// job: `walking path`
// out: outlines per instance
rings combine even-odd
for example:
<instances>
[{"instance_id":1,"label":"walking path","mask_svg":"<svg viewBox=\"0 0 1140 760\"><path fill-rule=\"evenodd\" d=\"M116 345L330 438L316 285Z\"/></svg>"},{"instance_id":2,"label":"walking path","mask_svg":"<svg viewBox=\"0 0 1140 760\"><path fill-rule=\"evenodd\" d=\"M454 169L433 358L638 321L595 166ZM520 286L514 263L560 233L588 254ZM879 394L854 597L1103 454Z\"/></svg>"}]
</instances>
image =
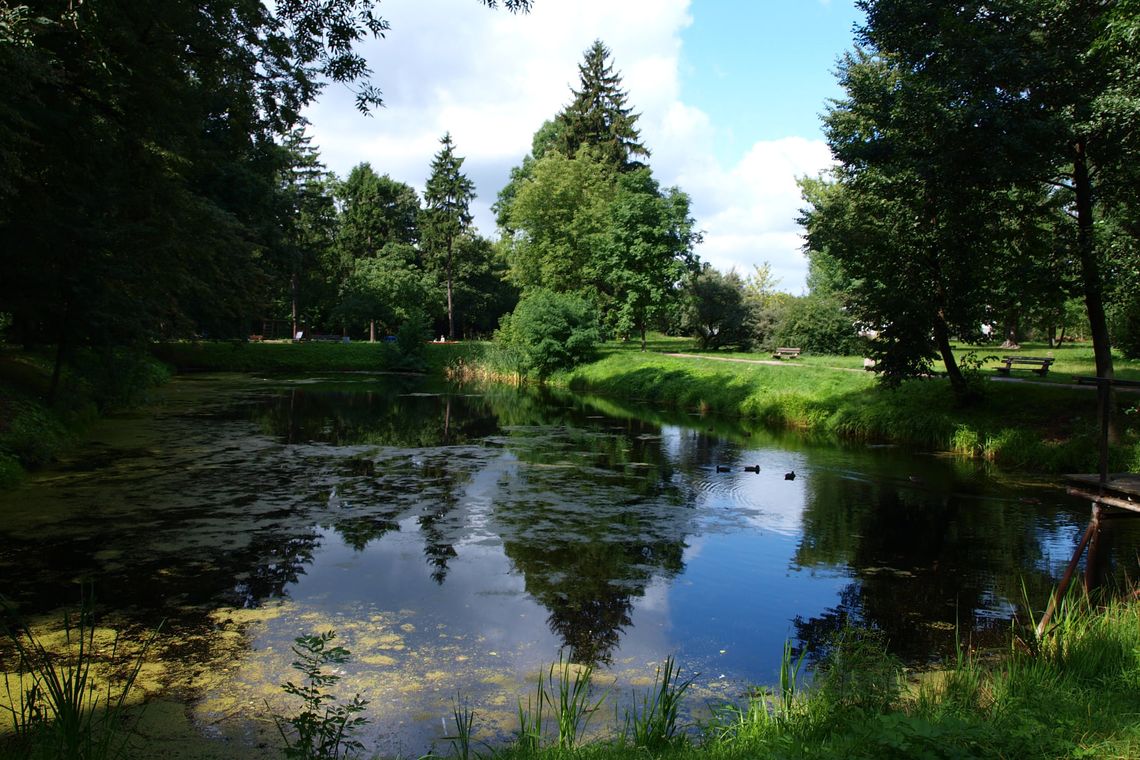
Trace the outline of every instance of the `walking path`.
<instances>
[{"instance_id":1,"label":"walking path","mask_svg":"<svg viewBox=\"0 0 1140 760\"><path fill-rule=\"evenodd\" d=\"M666 356L695 359L773 366L801 368L807 366L811 366L838 371L857 372L862 373L865 369L798 364L777 360L747 359L735 357L721 357L699 354L668 352L661 352ZM997 376L992 376L988 378L992 382L1027 384L1058 387L1091 391L1096 391L1096 386L1092 384L1085 385L1052 383L1026 378L1020 378ZM1132 388L1118 387L1117 392L1140 392L1140 388Z\"/></svg>"}]
</instances>

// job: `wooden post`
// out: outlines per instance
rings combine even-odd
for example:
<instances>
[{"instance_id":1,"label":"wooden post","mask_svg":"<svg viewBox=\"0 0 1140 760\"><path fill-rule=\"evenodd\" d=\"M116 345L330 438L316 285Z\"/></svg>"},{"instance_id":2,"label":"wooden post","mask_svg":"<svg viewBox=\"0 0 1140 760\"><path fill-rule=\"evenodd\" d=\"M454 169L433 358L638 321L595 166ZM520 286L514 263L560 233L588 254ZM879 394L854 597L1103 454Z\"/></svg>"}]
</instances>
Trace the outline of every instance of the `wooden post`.
<instances>
[{"instance_id":1,"label":"wooden post","mask_svg":"<svg viewBox=\"0 0 1140 760\"><path fill-rule=\"evenodd\" d=\"M1094 504L1091 518L1089 524L1076 549L1054 595L1051 598L1046 610L1036 628L1036 633L1038 637L1042 636L1060 601L1066 593L1081 556L1090 540L1099 529L1099 516L1100 510L1099 506Z\"/></svg>"}]
</instances>

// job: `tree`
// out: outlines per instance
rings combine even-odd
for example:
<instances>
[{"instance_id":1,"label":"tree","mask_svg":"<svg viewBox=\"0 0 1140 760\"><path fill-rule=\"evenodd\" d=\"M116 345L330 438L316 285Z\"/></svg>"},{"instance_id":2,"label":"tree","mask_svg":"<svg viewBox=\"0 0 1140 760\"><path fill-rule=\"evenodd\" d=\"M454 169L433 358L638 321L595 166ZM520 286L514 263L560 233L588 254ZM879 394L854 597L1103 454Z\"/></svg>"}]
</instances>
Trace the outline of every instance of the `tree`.
<instances>
[{"instance_id":1,"label":"tree","mask_svg":"<svg viewBox=\"0 0 1140 760\"><path fill-rule=\"evenodd\" d=\"M567 157L574 158L580 149L587 146L595 148L597 156L605 163L622 171L630 171L642 166L636 156L648 158L650 153L640 141L640 135L635 125L638 117L626 104L627 94L622 90L620 74L614 72L609 50L600 40L596 40L585 53L585 60L579 66L580 90L572 90L573 100L555 119L556 124L552 129L552 141Z\"/></svg>"},{"instance_id":2,"label":"tree","mask_svg":"<svg viewBox=\"0 0 1140 760\"><path fill-rule=\"evenodd\" d=\"M689 333L699 338L702 349L717 348L729 345L748 347L751 342L748 327L749 310L745 300L745 282L734 269L726 274L706 263L691 279L688 286L689 296L683 324Z\"/></svg>"},{"instance_id":3,"label":"tree","mask_svg":"<svg viewBox=\"0 0 1140 760\"><path fill-rule=\"evenodd\" d=\"M1002 54L1005 36L984 29L968 35L960 23L935 15L923 25L949 36L960 35L966 60L947 64L988 80L989 87L967 88L955 76L941 75L942 49L921 60L900 54L879 38L877 29L864 30L865 40L877 46L848 54L840 65L840 79L848 95L829 109L825 122L829 142L839 163L833 184L811 180L800 183L810 207L803 216L812 259L819 262L817 274L842 288L852 316L881 334L870 348L881 376L889 382L929 371L931 358L941 356L954 391L964 400L975 393L957 366L948 340L952 334L971 335L996 306L1015 314L1027 310L1029 299L1009 297L1013 288L1034 290L1033 298L1063 303L1064 289L1057 279L1056 203L1052 194L1022 180L1025 166L1035 159L1027 147L1034 139L1034 127L1025 120L1020 96L1030 85ZM899 29L896 34L910 40L919 35ZM1021 128L1020 143L1005 133Z\"/></svg>"},{"instance_id":4,"label":"tree","mask_svg":"<svg viewBox=\"0 0 1140 760\"><path fill-rule=\"evenodd\" d=\"M208 3L40 3L33 14L22 6L0 8L0 213L0 312L12 314L12 329L24 344L55 343L56 363L50 396L55 395L62 366L76 346L104 347L206 330L213 334L243 334L250 319L273 302L281 232L277 228L279 163L276 142L301 123L301 112L329 81L353 87L362 111L380 102L356 43L387 30L373 0L324 3L220 0ZM506 0L509 10L528 10L530 0Z\"/></svg>"},{"instance_id":5,"label":"tree","mask_svg":"<svg viewBox=\"0 0 1140 760\"><path fill-rule=\"evenodd\" d=\"M646 346L646 335L649 325L662 314L670 302L680 299L682 282L698 267L693 248L700 240L700 233L694 232L688 196L676 187L663 193L647 167L619 175L616 195L610 207L608 228L596 251L594 264L604 317L620 336L635 331L640 334L642 351Z\"/></svg>"},{"instance_id":6,"label":"tree","mask_svg":"<svg viewBox=\"0 0 1140 760\"><path fill-rule=\"evenodd\" d=\"M455 339L455 329L453 287L453 257L457 240L469 231L472 219L469 207L471 200L475 199L474 184L461 171L464 158L455 155L450 133L446 133L440 141L442 148L434 157L424 193L423 232L425 240L425 249L430 259L436 262L442 261L446 287L449 339Z\"/></svg>"},{"instance_id":7,"label":"tree","mask_svg":"<svg viewBox=\"0 0 1140 760\"><path fill-rule=\"evenodd\" d=\"M593 290L596 280L593 258L609 225L610 206L616 194L612 171L587 151L572 159L554 150L533 163L530 177L521 183L506 212L510 233L504 228L504 247L511 281L523 290L540 287L560 292L575 292L585 295Z\"/></svg>"},{"instance_id":8,"label":"tree","mask_svg":"<svg viewBox=\"0 0 1140 760\"><path fill-rule=\"evenodd\" d=\"M518 291L506 279L506 267L491 241L479 235L468 235L460 239L457 246L458 254L456 263L454 300L457 326L464 337L491 335L498 325L500 318L514 308L518 299Z\"/></svg>"},{"instance_id":9,"label":"tree","mask_svg":"<svg viewBox=\"0 0 1140 760\"><path fill-rule=\"evenodd\" d=\"M585 53L585 60L579 65L580 91L572 90L573 100L553 118L545 121L533 136L531 151L518 166L512 168L509 182L500 190L495 206L498 226L509 234L514 232L510 219L510 209L523 182L532 178L535 164L550 152L557 151L568 160L582 157L584 147L591 158L614 170L629 171L644 166L635 157L649 158L649 150L640 143L640 135L635 125L638 117L626 105L627 94L622 90L620 75L615 73L609 60L610 52L599 39Z\"/></svg>"},{"instance_id":10,"label":"tree","mask_svg":"<svg viewBox=\"0 0 1140 760\"><path fill-rule=\"evenodd\" d=\"M303 293L313 296L307 300L311 309L324 279L323 265L333 244L336 226L336 210L332 191L333 175L326 170L309 137L299 127L288 134L280 147L282 165L279 175L279 195L280 199L279 226L288 275L288 301L292 335L296 335L304 322L302 314Z\"/></svg>"},{"instance_id":11,"label":"tree","mask_svg":"<svg viewBox=\"0 0 1140 760\"><path fill-rule=\"evenodd\" d=\"M434 310L433 306L438 300L432 279L417 266L415 249L407 243L390 242L377 255L353 261L353 268L343 287L338 312L343 321L359 324L368 323L370 340L375 341L376 323L388 334L395 334L400 326L411 320L421 319Z\"/></svg>"},{"instance_id":12,"label":"tree","mask_svg":"<svg viewBox=\"0 0 1140 760\"><path fill-rule=\"evenodd\" d=\"M1112 265L1097 247L1096 216L1134 204L1139 147L1133 124L1140 115L1140 60L1135 43L1140 27L1135 0L1102 3L1085 0L1030 0L947 4L906 2L902 0L866 0L860 3L869 18L861 34L867 43L891 55L921 83L937 82L959 102L976 104L976 120L953 132L963 147L957 154L983 178L1000 178L1024 188L1045 186L1064 195L1075 225L1073 255L1079 265L1081 288L1088 312L1098 376L1111 380L1113 367L1104 303L1104 268Z\"/></svg>"}]
</instances>

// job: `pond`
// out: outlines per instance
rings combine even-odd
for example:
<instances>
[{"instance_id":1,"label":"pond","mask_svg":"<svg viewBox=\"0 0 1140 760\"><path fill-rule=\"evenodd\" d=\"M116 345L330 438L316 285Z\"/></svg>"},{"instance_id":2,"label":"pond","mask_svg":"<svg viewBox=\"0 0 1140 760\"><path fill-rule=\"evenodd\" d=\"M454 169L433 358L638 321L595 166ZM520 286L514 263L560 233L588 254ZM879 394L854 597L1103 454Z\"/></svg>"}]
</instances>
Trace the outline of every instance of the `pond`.
<instances>
[{"instance_id":1,"label":"pond","mask_svg":"<svg viewBox=\"0 0 1140 760\"><path fill-rule=\"evenodd\" d=\"M481 736L493 741L510 737L520 698L533 693L536 675L561 657L595 665L615 708L652 682L657 668L671 654L694 680L693 706L740 698L750 686L774 683L785 643L818 652L845 623L880 629L896 655L924 664L953 648L956 626L963 638L980 645L1004 641L1025 596L1042 606L1086 523L1089 510L1051 482L1015 482L970 463L894 447L826 445L721 420L597 398L496 388L458 388L411 376L356 374L283 380L229 375L182 376L165 388L152 408L103 421L69 459L4 496L0 588L28 620L50 620L79 599L78 580L92 581L105 624L137 634L165 621L142 685L176 699L196 729L231 742L239 755L274 743L271 711L289 712L278 684L290 677L291 643L296 636L332 629L352 655L336 692L346 698L359 690L370 700L365 745L384 754L418 755L449 732L457 693L475 709ZM1137 536L1126 532L1116 543L1125 557Z\"/></svg>"}]
</instances>

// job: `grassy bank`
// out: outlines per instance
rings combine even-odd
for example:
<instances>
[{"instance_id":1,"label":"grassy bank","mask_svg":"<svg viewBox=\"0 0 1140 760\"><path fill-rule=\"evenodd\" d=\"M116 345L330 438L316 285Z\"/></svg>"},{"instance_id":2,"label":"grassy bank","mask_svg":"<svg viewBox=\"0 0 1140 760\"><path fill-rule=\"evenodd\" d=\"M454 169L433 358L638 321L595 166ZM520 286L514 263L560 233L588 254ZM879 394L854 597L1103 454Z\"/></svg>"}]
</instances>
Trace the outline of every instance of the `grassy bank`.
<instances>
[{"instance_id":1,"label":"grassy bank","mask_svg":"<svg viewBox=\"0 0 1140 760\"><path fill-rule=\"evenodd\" d=\"M421 351L411 357L402 353L396 344L387 342L302 342L188 341L156 344L151 351L155 357L179 371L287 372L358 371L420 371L436 374L442 373L443 367L480 351L479 343L441 344L428 343L418 347Z\"/></svg>"},{"instance_id":2,"label":"grassy bank","mask_svg":"<svg viewBox=\"0 0 1140 760\"><path fill-rule=\"evenodd\" d=\"M101 414L138 403L145 398L148 391L167 380L171 374L167 367L145 354L120 350L105 352L81 352L63 373L54 404L48 398L52 369L52 357L47 353L28 352L9 348L0 350L0 488L10 487L18 482L28 470L34 470L54 460L73 440L76 434Z\"/></svg>"},{"instance_id":3,"label":"grassy bank","mask_svg":"<svg viewBox=\"0 0 1140 760\"><path fill-rule=\"evenodd\" d=\"M525 736L514 746L495 753L502 758L625 758L635 755L659 758L958 758L1071 757L1132 758L1140 756L1140 679L1140 604L1116 603L1101 611L1075 603L1041 639L1013 637L1008 653L979 659L964 651L947 668L919 675L909 674L887 654L882 641L871 632L843 631L822 656L810 687L801 689L794 675L796 660L788 653L779 687L754 694L743 703L715 708L712 720L694 733L669 737L662 730L635 733L639 715L628 716L610 738L570 750L551 733L543 749ZM660 680L641 705L667 704ZM548 721L555 722L562 709L555 699Z\"/></svg>"},{"instance_id":4,"label":"grassy bank","mask_svg":"<svg viewBox=\"0 0 1140 760\"><path fill-rule=\"evenodd\" d=\"M593 680L591 668L562 661L551 666L518 701L518 721L513 738L484 734L480 706L457 694L446 722L453 733L436 747L440 757L557 760L565 758L643 758L707 760L757 758L1134 758L1140 755L1140 602L1134 599L1096 606L1073 594L1041 638L1032 633L1032 622L1012 632L1004 652L973 652L961 645L955 660L932 670L912 673L888 653L884 638L872 631L849 629L838 632L821 650L801 655L786 647L777 685L701 707L687 691L691 673L671 658L660 664L651 685L636 687L628 708L614 709L618 695ZM108 676L99 667L108 642L91 638L87 649L74 647L86 639L80 627L65 658L49 657L29 631L12 631L30 654L23 659L26 678L9 683L8 700L20 711L21 687L37 682L83 685L39 695L51 701L44 713L17 712L15 733L0 723L0 758L73 757L55 749L65 739L69 746L123 746L125 757L151 757L162 719L131 711L120 716L146 652L122 655L129 666ZM178 757L336 757L353 735L350 730L322 753L292 754L283 751L287 738L296 746L297 733L290 731L269 746L206 738L190 725L178 728L186 743ZM336 681L318 667L319 685L303 703L295 701L282 718L295 728L319 695L323 705L336 690ZM341 717L321 711L312 716L313 728L337 728ZM685 717L692 706L705 716L693 723ZM57 715L75 716L76 720L61 726ZM84 757L118 757L119 753L90 753ZM327 658L318 664L332 666L344 660ZM347 695L338 693L338 705L349 704ZM94 694L110 695L96 704ZM8 704L0 694L0 711Z\"/></svg>"},{"instance_id":5,"label":"grassy bank","mask_svg":"<svg viewBox=\"0 0 1140 760\"><path fill-rule=\"evenodd\" d=\"M1063 370L1052 374L1052 382L984 382L985 396L979 404L965 408L958 407L944 378L911 381L894 390L879 387L870 373L847 366L855 362L851 357L810 357L777 365L722 361L726 358L768 359L767 355L710 355L699 357L676 357L609 346L599 360L558 376L553 381L577 390L649 401L656 404L750 418L774 427L799 429L810 434L854 441L904 444L982 458L1013 468L1040 472L1095 471L1097 462L1095 393L1087 386L1074 386L1072 376L1092 373L1091 359L1076 355L1058 361ZM1119 395L1126 440L1112 451L1113 470L1140 468L1136 409L1140 398L1131 393ZM1136 374L1136 369L1125 364L1119 375ZM657 348L688 349L659 341ZM996 376L992 371L982 370L984 379Z\"/></svg>"}]
</instances>

